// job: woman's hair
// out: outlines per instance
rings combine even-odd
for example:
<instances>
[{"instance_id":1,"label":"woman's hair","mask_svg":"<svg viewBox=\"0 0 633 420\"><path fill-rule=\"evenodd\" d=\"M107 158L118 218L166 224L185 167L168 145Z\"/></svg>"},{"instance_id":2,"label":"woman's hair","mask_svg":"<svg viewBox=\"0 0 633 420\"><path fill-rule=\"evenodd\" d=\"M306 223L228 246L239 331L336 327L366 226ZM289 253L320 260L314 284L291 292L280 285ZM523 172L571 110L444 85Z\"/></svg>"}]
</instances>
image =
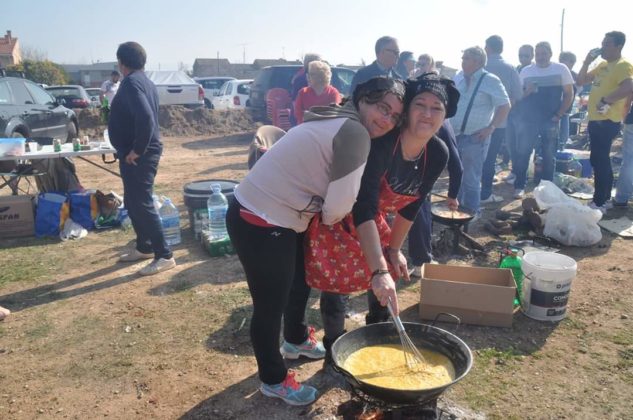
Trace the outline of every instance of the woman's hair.
<instances>
[{"instance_id":1,"label":"woman's hair","mask_svg":"<svg viewBox=\"0 0 633 420\"><path fill-rule=\"evenodd\" d=\"M435 62L433 58L430 54L428 54L424 53L426 54L421 54L418 58L418 63L423 60L428 61L430 65L430 67L428 70L429 72L435 69Z\"/></svg>"},{"instance_id":2,"label":"woman's hair","mask_svg":"<svg viewBox=\"0 0 633 420\"><path fill-rule=\"evenodd\" d=\"M308 70L309 81L315 84L326 86L330 83L332 74L330 66L326 63L322 61L313 61L309 63Z\"/></svg>"},{"instance_id":3,"label":"woman's hair","mask_svg":"<svg viewBox=\"0 0 633 420\"><path fill-rule=\"evenodd\" d=\"M128 68L132 70L139 70L144 68L146 61L147 56L145 51L143 47L139 44L131 41L120 44L117 50L116 55L118 60L124 65Z\"/></svg>"},{"instance_id":4,"label":"woman's hair","mask_svg":"<svg viewBox=\"0 0 633 420\"><path fill-rule=\"evenodd\" d=\"M383 76L375 77L363 83L358 84L354 90L352 97L354 106L358 109L361 100L369 104L373 104L379 102L389 93L393 94L403 101L405 94L405 88L402 81L395 79L388 78Z\"/></svg>"}]
</instances>

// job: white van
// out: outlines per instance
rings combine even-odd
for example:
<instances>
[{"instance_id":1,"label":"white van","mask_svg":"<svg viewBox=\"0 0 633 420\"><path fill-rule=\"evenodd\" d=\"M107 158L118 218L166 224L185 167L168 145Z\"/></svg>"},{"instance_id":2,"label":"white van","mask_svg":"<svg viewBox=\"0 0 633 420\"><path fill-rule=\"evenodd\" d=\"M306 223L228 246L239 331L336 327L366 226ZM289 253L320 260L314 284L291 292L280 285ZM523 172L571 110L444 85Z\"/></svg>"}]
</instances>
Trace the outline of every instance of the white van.
<instances>
[{"instance_id":1,"label":"white van","mask_svg":"<svg viewBox=\"0 0 633 420\"><path fill-rule=\"evenodd\" d=\"M156 85L158 92L160 105L184 105L190 107L198 107L204 105L204 91L201 85L196 82L183 71L147 71L146 74L151 81Z\"/></svg>"}]
</instances>

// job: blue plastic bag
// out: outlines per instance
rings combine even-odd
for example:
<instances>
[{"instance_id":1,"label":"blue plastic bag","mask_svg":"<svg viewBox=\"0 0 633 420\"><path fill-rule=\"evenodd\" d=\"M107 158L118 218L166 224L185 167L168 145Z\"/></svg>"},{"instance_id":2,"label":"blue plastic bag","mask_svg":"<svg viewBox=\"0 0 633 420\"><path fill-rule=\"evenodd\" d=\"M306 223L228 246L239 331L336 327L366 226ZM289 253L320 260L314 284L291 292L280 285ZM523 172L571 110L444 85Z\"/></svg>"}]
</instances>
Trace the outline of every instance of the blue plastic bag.
<instances>
[{"instance_id":1,"label":"blue plastic bag","mask_svg":"<svg viewBox=\"0 0 633 420\"><path fill-rule=\"evenodd\" d=\"M95 194L91 191L85 191L83 192L76 192L70 193L70 216L72 220L87 230L91 230L95 228L95 221L99 215L99 211Z\"/></svg>"},{"instance_id":2,"label":"blue plastic bag","mask_svg":"<svg viewBox=\"0 0 633 420\"><path fill-rule=\"evenodd\" d=\"M61 193L54 193L49 192L39 194L38 198L35 223L35 233L37 237L50 236L58 236L69 216L70 211L67 194Z\"/></svg>"}]
</instances>

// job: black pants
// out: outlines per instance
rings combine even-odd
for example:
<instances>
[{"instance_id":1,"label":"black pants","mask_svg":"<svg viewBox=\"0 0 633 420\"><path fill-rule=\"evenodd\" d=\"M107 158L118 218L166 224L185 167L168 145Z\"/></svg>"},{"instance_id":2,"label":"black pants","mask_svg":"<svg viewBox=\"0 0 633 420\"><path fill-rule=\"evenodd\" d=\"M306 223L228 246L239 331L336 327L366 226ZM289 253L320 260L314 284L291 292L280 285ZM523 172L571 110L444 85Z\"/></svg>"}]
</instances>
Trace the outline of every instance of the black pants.
<instances>
[{"instance_id":1,"label":"black pants","mask_svg":"<svg viewBox=\"0 0 633 420\"><path fill-rule=\"evenodd\" d=\"M305 281L305 274L303 245L304 233L298 234L294 230L278 227L259 227L244 221L239 214L240 205L235 198L231 198L227 215L227 228L230 238L244 269L253 304L253 314L251 320L250 333L258 368L260 380L267 384L277 384L282 382L287 374L287 369L279 350L279 342L282 314L284 321L284 339L290 343L301 344L308 338L308 330L305 320L305 312L310 291Z\"/></svg>"},{"instance_id":2,"label":"black pants","mask_svg":"<svg viewBox=\"0 0 633 420\"><path fill-rule=\"evenodd\" d=\"M619 132L621 124L610 120L602 120L600 121L590 121L588 125L588 131L590 139L590 162L593 168L594 173L595 187L593 201L596 205L601 206L611 198L611 191L613 187L613 174L610 157L612 142Z\"/></svg>"},{"instance_id":3,"label":"black pants","mask_svg":"<svg viewBox=\"0 0 633 420\"><path fill-rule=\"evenodd\" d=\"M172 258L172 253L165 241L160 218L154 206L152 195L154 181L160 158L160 152L145 154L136 159L137 165L126 164L124 160L120 160L119 165L124 188L124 203L136 234L136 249L143 253L154 253L156 259L161 258Z\"/></svg>"},{"instance_id":4,"label":"black pants","mask_svg":"<svg viewBox=\"0 0 633 420\"><path fill-rule=\"evenodd\" d=\"M324 336L323 343L327 352L330 353L332 345L336 339L346 332L345 327L346 300L349 295L326 292L322 292L320 302L321 312L324 329ZM389 313L387 308L381 305L372 290L367 290L367 296L369 311L366 317L366 325L382 322L389 320Z\"/></svg>"}]
</instances>

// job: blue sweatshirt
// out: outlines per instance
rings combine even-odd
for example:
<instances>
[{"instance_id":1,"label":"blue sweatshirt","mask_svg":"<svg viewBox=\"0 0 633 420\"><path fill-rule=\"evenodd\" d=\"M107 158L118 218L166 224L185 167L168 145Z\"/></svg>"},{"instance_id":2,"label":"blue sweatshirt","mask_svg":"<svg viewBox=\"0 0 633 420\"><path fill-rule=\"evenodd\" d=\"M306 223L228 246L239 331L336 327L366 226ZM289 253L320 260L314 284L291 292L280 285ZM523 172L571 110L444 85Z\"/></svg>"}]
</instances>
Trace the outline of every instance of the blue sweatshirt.
<instances>
[{"instance_id":1,"label":"blue sweatshirt","mask_svg":"<svg viewBox=\"0 0 633 420\"><path fill-rule=\"evenodd\" d=\"M132 149L139 155L152 152L159 154L162 150L158 121L158 110L159 104L158 95L155 85L147 77L143 71L138 70L131 73L123 79L117 92L112 101L110 115L108 123L108 132L111 143L117 151L120 159L124 159Z\"/></svg>"}]
</instances>

